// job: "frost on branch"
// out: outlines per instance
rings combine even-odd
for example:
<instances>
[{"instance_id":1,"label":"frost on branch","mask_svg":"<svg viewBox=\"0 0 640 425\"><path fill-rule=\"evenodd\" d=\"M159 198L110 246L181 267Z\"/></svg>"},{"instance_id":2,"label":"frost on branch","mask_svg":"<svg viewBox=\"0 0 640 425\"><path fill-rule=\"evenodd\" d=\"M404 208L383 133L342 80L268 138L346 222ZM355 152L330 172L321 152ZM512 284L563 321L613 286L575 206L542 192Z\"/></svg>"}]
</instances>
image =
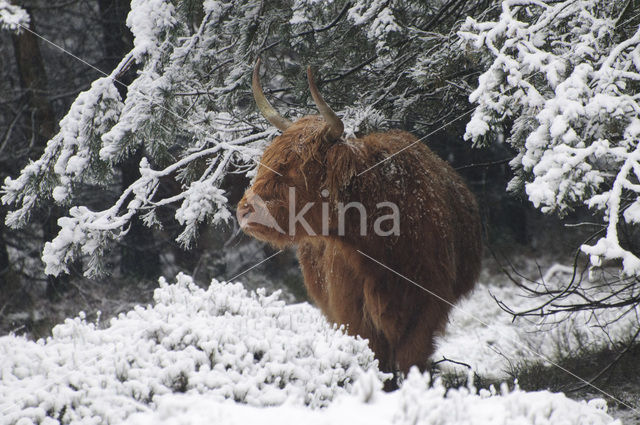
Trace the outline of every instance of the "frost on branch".
<instances>
[{"instance_id":1,"label":"frost on branch","mask_svg":"<svg viewBox=\"0 0 640 425\"><path fill-rule=\"evenodd\" d=\"M640 130L640 105L638 101L638 82L640 78L640 31L636 26L625 33L619 29L625 18L619 4L595 0L551 2L505 0L502 4L502 13L496 22L481 22L468 18L460 33L469 48L490 55L489 68L480 76L478 88L471 94L470 100L478 105L467 127L466 138L477 144L487 143L492 133L499 133L505 120L513 124L508 142L519 152L511 164L517 174L509 185L511 190L524 190L531 201L544 212L566 213L581 204L603 213L607 233L592 246L584 245L581 250L590 255L592 264L600 266L602 259L620 259L623 263L623 272L628 275L640 275L639 254L622 246L618 233L620 223L635 225L639 222L640 168L638 145Z\"/></svg>"},{"instance_id":2,"label":"frost on branch","mask_svg":"<svg viewBox=\"0 0 640 425\"><path fill-rule=\"evenodd\" d=\"M48 144L42 157L26 166L17 179L6 178L3 189L2 203L21 205L18 209L7 214L6 223L11 227L20 227L25 225L32 210L48 197L60 204L68 203L73 183L83 182L101 184L107 176L103 173L106 165L98 156L100 145L100 135L116 122L122 106L119 95L110 78L102 78L95 81L89 90L81 93L60 123L60 131Z\"/></svg>"},{"instance_id":3,"label":"frost on branch","mask_svg":"<svg viewBox=\"0 0 640 425\"><path fill-rule=\"evenodd\" d=\"M345 121L349 136L408 122L430 126L423 116L435 111L432 121L440 122L461 104L466 85L433 82L449 79L447 70L431 71L429 57L444 64L451 45L445 36L433 37L417 29L431 20L438 7L420 0L391 3L379 0L338 1L290 0L279 2L257 2L253 0L221 1L133 0L127 22L134 37L132 49L117 66L78 97L60 125L60 133L50 140L44 154L16 177L5 182L3 202L9 206L7 224L14 228L23 226L53 201L68 208L59 236L46 246L44 257L48 273L62 273L76 256L89 257L87 275L101 271L100 257L111 242L120 240L130 227L132 218L139 217L147 226L163 226L167 234L176 231L177 242L188 248L203 226L221 224L232 216L224 179L230 172L251 175L266 143L277 134L257 112L251 94L251 71L257 58L262 57L262 82L267 95L279 111L290 119L317 112L310 98L304 68L312 65L328 101ZM141 177L129 187L122 188L122 168L133 157L145 157L140 166ZM442 108L441 95L453 100L455 108ZM127 88L117 81L127 77ZM459 53L450 65L458 62Z\"/></svg>"},{"instance_id":4,"label":"frost on branch","mask_svg":"<svg viewBox=\"0 0 640 425\"><path fill-rule=\"evenodd\" d=\"M30 22L30 18L27 11L20 7L12 4L7 0L0 0L0 29L20 32L22 26L28 26Z\"/></svg>"},{"instance_id":5,"label":"frost on branch","mask_svg":"<svg viewBox=\"0 0 640 425\"><path fill-rule=\"evenodd\" d=\"M376 46L378 50L388 48L386 40L390 33L402 31L400 27L397 23L392 10L389 6L389 2L381 0L374 0L369 2L357 2L349 11L349 18L356 26L369 24L367 34L368 38L376 41Z\"/></svg>"},{"instance_id":6,"label":"frost on branch","mask_svg":"<svg viewBox=\"0 0 640 425\"><path fill-rule=\"evenodd\" d=\"M206 14L199 26L192 28L186 24L188 16L172 2L160 0L135 0L127 22L135 37L133 49L109 75L95 81L89 89L79 95L60 124L60 132L48 142L43 156L23 169L18 177L4 181L2 202L15 206L7 215L6 223L13 228L24 227L33 211L51 201L70 207L67 217L59 219L59 235L46 245L42 254L46 272L55 275L67 271L69 263L79 256L87 257L85 274L91 276L102 272L102 257L110 242L118 240L126 234L133 218L140 215L147 226L157 226L156 209L169 204L178 204L174 219L185 228L177 241L187 247L196 235L199 224L224 222L231 216L221 183L230 165L240 172L250 170L268 138L273 137L274 131L261 131L262 121L257 125L248 125L245 120L247 110L233 109L233 113L221 110L220 105L237 105L239 97L246 96L246 92L233 90L246 82L250 68L248 63L237 63L234 70L216 71L230 60L222 47L233 45L238 28L220 29L223 17L212 3L205 5ZM139 166L140 178L114 197L109 191L120 179L118 165L140 150L144 156ZM78 198L79 187L104 190L105 209L86 206L88 202L100 206L95 200ZM123 100L118 92L120 76L131 66L140 66L137 76L126 89L126 95ZM175 179L181 187L179 192L157 194L162 179Z\"/></svg>"}]
</instances>

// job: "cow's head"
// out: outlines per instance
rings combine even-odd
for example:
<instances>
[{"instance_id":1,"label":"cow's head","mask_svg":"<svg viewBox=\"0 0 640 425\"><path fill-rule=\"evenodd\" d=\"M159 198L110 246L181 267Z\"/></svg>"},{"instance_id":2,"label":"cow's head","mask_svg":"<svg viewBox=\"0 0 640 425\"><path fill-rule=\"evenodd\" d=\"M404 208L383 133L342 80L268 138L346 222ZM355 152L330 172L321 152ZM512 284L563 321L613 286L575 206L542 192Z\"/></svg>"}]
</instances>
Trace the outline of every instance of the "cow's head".
<instances>
[{"instance_id":1,"label":"cow's head","mask_svg":"<svg viewBox=\"0 0 640 425\"><path fill-rule=\"evenodd\" d=\"M326 103L318 91L310 68L307 69L309 87L315 103L321 115L307 116L292 122L281 116L266 99L259 80L259 60L254 69L252 82L253 92L258 108L268 121L283 132L266 149L260 161L254 183L246 192L238 206L237 217L243 231L261 240L267 241L277 246L286 246L294 243L305 237L324 233L322 204L326 205L330 197L330 183L336 171L331 164L333 160L330 150L335 143L341 139L344 128L342 121Z\"/></svg>"}]
</instances>

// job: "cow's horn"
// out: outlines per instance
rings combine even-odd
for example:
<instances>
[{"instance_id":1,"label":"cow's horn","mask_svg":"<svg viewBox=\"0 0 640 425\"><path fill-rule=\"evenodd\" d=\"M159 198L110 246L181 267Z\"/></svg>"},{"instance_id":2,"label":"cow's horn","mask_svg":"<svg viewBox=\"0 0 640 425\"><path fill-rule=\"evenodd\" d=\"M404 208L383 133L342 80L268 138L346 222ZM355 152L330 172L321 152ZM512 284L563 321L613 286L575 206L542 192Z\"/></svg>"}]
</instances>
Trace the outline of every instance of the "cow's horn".
<instances>
[{"instance_id":1,"label":"cow's horn","mask_svg":"<svg viewBox=\"0 0 640 425\"><path fill-rule=\"evenodd\" d=\"M260 83L259 73L260 59L258 58L254 68L252 82L252 88L253 94L257 107L265 118L273 125L282 131L285 131L292 123L291 121L281 116L269 102L266 98Z\"/></svg>"},{"instance_id":2,"label":"cow's horn","mask_svg":"<svg viewBox=\"0 0 640 425\"><path fill-rule=\"evenodd\" d=\"M328 136L329 136L331 140L337 140L342 136L344 129L344 125L341 120L336 114L328 105L324 100L319 92L315 83L311 69L311 67L307 67L307 72L308 82L311 94L317 107L317 108L325 120L329 128Z\"/></svg>"}]
</instances>

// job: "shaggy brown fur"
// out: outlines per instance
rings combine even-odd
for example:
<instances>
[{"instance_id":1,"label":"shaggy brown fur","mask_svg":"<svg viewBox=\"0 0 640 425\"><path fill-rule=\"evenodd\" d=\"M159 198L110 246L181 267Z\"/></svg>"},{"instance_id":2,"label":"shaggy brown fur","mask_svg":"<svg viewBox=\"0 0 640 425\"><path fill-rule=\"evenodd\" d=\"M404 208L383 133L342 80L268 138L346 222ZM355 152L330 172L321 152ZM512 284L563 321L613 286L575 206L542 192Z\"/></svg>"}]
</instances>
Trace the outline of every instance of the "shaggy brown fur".
<instances>
[{"instance_id":1,"label":"shaggy brown fur","mask_svg":"<svg viewBox=\"0 0 640 425\"><path fill-rule=\"evenodd\" d=\"M243 224L243 230L253 236L279 247L295 245L308 293L330 321L346 325L349 333L367 338L384 371L407 371L413 364L424 370L434 349L434 336L444 329L451 306L363 255L358 250L453 304L472 289L479 273L481 257L481 234L478 208L473 196L456 172L421 143L411 144L417 140L409 133L396 130L348 140L326 140L325 122L318 116L307 116L294 123L265 150L254 184L246 193L237 210L242 223L265 207L285 233L289 228L289 186L295 187L297 212L309 201L315 204L304 216L318 236L312 236L299 225L292 236L258 224ZM400 236L377 236L373 230L375 215L389 215L389 209L380 211L375 205L384 201L397 204L400 211ZM362 203L369 215L366 235L360 235L360 213L354 208L347 210L345 236L338 236L337 205L356 201ZM329 235L322 236L322 202L329 202ZM361 172L399 151L397 155L359 176ZM255 203L256 194L265 202ZM321 194L326 188L328 196Z\"/></svg>"}]
</instances>

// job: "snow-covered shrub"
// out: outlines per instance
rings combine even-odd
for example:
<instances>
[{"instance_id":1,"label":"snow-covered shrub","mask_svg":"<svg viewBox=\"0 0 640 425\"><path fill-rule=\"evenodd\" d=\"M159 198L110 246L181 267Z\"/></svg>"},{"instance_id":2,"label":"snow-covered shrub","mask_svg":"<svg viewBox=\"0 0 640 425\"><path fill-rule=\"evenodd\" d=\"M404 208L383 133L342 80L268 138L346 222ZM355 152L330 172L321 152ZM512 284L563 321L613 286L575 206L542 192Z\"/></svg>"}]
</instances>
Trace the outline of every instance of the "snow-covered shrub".
<instances>
[{"instance_id":1,"label":"snow-covered shrub","mask_svg":"<svg viewBox=\"0 0 640 425\"><path fill-rule=\"evenodd\" d=\"M584 244L582 250L589 255L593 265L598 266L605 260L621 260L623 272L631 276L640 275L640 254L618 235L621 226L636 226L640 221L640 150L640 104L638 98L640 71L640 31L626 3L595 0L571 0L552 2L504 0L498 21L483 21L468 18L460 33L470 49L490 58L488 69L480 76L478 87L470 96L471 101L478 104L467 127L466 137L479 144L489 142L491 133L502 133L502 123L512 123L508 141L519 153L511 162L516 174L510 184L511 190L524 190L531 201L544 212L565 213L578 206L587 206L603 214L606 235L598 237L593 245Z\"/></svg>"},{"instance_id":2,"label":"snow-covered shrub","mask_svg":"<svg viewBox=\"0 0 640 425\"><path fill-rule=\"evenodd\" d=\"M197 287L189 276L178 275L176 284L168 284L163 280L154 295L154 305L136 308L111 320L107 327L87 322L83 314L54 328L52 337L34 342L21 337L7 336L0 338L0 424L95 424L110 423L149 424L242 423L283 424L343 423L347 416L351 424L411 424L420 423L459 424L517 423L526 424L618 424L606 414L606 404L599 400L588 403L570 400L563 395L546 392L527 393L519 390L479 391L474 388L445 389L440 381L431 382L429 375L412 370L397 392L382 392L382 375L365 341L351 337L327 323L318 311L307 304L285 305L276 294L266 296L263 291L247 292L240 284L213 282L207 290ZM467 338L477 332L467 328Z\"/></svg>"},{"instance_id":3,"label":"snow-covered shrub","mask_svg":"<svg viewBox=\"0 0 640 425\"><path fill-rule=\"evenodd\" d=\"M264 291L248 292L238 283L213 282L207 290L197 287L189 276L178 275L176 284L168 284L162 279L151 306L137 308L116 318L105 328L86 322L82 315L55 327L52 337L34 342L21 337L7 336L0 338L0 424L31 423L118 423L133 413L153 411L157 398L173 393L205 394L208 400L220 402L229 400L254 406L275 406L286 402L314 408L324 406L337 396L347 392L355 380L367 370L382 379L366 341L348 336L326 322L318 310L307 304L285 305L276 294L266 296Z\"/></svg>"},{"instance_id":4,"label":"snow-covered shrub","mask_svg":"<svg viewBox=\"0 0 640 425\"><path fill-rule=\"evenodd\" d=\"M606 403L602 403L602 399L593 400L588 403L584 401L577 402L568 398L563 394L551 393L547 391L525 392L517 388L510 392L504 383L498 392L494 388L477 391L473 386L446 390L438 380L433 387L429 389L429 375L420 375L415 369L410 372L399 393L398 411L394 416L394 424L462 424L504 424L511 423L540 425L545 424L574 424L579 425L616 423L621 425L620 421L615 421L606 414Z\"/></svg>"},{"instance_id":5,"label":"snow-covered shrub","mask_svg":"<svg viewBox=\"0 0 640 425\"><path fill-rule=\"evenodd\" d=\"M268 425L299 424L311 425L322 424L376 425L381 424L413 425L418 424L459 425L517 424L526 425L621 425L620 420L613 420L606 412L606 405L600 398L587 403L574 401L561 394L556 394L545 391L528 393L517 389L510 392L506 388L499 392L484 390L477 392L474 388L446 389L437 380L431 387L429 377L413 369L398 392L385 393L378 389L364 399L360 393L340 395L326 409L312 410L293 405L283 405L266 409L231 403L218 403L205 395L190 396L174 394L158 397L156 411L136 413L126 422L133 425L214 424L219 425L244 423ZM367 381L362 387L371 387L370 381L378 378L367 373L359 379Z\"/></svg>"}]
</instances>

